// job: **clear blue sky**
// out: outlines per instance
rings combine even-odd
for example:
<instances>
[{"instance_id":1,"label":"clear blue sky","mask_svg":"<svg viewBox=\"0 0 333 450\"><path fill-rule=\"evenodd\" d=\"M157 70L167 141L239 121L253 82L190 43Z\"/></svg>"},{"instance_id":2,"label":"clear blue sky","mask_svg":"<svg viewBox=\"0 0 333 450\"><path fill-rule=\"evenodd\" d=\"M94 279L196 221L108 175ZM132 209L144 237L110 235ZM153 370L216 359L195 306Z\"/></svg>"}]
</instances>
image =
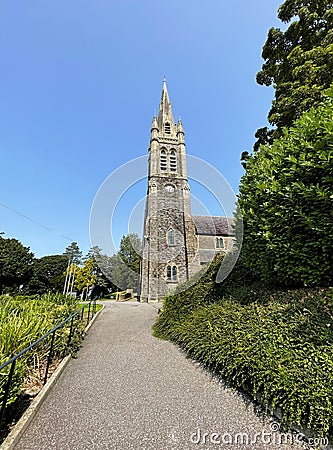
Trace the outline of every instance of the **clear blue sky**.
<instances>
[{"instance_id":1,"label":"clear blue sky","mask_svg":"<svg viewBox=\"0 0 333 450\"><path fill-rule=\"evenodd\" d=\"M1 175L0 180L0 231L5 231L5 237L16 237L38 256L60 253L74 239L85 253L89 248L89 218L91 206L98 189L108 175L127 161L146 154L149 142L151 119L159 104L164 73L167 81L175 118L180 114L183 122L188 153L201 158L214 165L227 179L236 193L242 172L239 159L243 150L251 150L256 129L265 125L274 90L256 85L255 76L262 64L261 53L270 26L282 26L275 15L281 0L188 1L108 0L23 0L17 2L2 0L0 26L1 87L0 120ZM134 205L131 198L122 201L115 233L116 242L127 231L128 217ZM138 198L145 194L146 184L142 182L136 186ZM32 220L28 220L1 205L5 205ZM212 204L211 214L216 213Z\"/></svg>"}]
</instances>

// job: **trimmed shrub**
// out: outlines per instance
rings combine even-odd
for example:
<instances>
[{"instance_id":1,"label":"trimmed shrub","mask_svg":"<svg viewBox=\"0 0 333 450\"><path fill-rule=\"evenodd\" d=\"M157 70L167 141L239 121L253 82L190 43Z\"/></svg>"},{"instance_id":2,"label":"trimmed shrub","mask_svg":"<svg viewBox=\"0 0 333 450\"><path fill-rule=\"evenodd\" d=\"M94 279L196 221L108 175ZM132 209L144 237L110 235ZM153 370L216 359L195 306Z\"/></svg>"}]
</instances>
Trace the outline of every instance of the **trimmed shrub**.
<instances>
[{"instance_id":1,"label":"trimmed shrub","mask_svg":"<svg viewBox=\"0 0 333 450\"><path fill-rule=\"evenodd\" d=\"M256 399L257 395L264 404L280 409L284 423L312 429L318 435L327 437L333 435L333 288L278 290L272 286L263 286L239 262L230 276L220 285L214 284L214 275L219 266L218 258L204 277L189 290L166 298L163 309L153 327L155 336L173 341L209 369L223 378L229 385L247 392Z\"/></svg>"}]
</instances>

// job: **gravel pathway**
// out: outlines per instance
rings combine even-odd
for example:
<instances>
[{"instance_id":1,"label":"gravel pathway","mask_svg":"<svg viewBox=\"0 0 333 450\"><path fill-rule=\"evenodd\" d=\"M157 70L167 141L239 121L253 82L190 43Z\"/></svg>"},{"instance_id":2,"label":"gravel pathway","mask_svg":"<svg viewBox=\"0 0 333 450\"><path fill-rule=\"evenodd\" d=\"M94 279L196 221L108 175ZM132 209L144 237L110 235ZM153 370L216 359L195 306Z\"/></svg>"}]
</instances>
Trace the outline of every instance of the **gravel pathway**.
<instances>
[{"instance_id":1,"label":"gravel pathway","mask_svg":"<svg viewBox=\"0 0 333 450\"><path fill-rule=\"evenodd\" d=\"M302 448L298 443L290 445L290 435L284 436L272 430L278 425L256 415L252 403L247 402L232 389L225 388L201 369L196 363L190 360L171 343L158 340L151 335L151 327L157 316L157 310L148 304L110 302L99 316L86 337L76 359L71 360L17 446L15 450L46 450L55 449L64 450L89 449L180 450L251 449L255 450L284 449L298 450ZM289 440L287 444L283 444L284 438Z\"/></svg>"}]
</instances>

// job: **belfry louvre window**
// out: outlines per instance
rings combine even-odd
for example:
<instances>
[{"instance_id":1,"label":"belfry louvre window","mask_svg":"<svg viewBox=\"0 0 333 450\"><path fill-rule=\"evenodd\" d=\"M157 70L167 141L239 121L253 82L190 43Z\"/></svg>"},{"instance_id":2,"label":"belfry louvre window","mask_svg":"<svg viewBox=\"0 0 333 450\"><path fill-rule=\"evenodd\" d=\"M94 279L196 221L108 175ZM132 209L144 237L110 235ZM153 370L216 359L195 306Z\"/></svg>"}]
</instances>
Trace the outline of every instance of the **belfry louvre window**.
<instances>
[{"instance_id":1,"label":"belfry louvre window","mask_svg":"<svg viewBox=\"0 0 333 450\"><path fill-rule=\"evenodd\" d=\"M165 123L165 134L170 134L171 132L171 130L170 123Z\"/></svg>"},{"instance_id":2,"label":"belfry louvre window","mask_svg":"<svg viewBox=\"0 0 333 450\"><path fill-rule=\"evenodd\" d=\"M161 170L166 170L167 168L167 161L166 152L163 150L162 149L160 156L160 166Z\"/></svg>"},{"instance_id":3,"label":"belfry louvre window","mask_svg":"<svg viewBox=\"0 0 333 450\"><path fill-rule=\"evenodd\" d=\"M177 169L177 160L176 155L174 151L171 151L170 156L170 171L176 171Z\"/></svg>"}]
</instances>

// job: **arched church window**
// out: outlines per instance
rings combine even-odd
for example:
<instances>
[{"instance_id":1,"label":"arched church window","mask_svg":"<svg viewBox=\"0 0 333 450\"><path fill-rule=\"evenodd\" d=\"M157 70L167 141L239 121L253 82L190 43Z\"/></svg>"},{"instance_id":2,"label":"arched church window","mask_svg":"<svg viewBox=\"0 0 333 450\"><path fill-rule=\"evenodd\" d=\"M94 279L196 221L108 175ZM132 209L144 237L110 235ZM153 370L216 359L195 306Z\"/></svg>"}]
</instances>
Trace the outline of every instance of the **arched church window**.
<instances>
[{"instance_id":1,"label":"arched church window","mask_svg":"<svg viewBox=\"0 0 333 450\"><path fill-rule=\"evenodd\" d=\"M223 238L216 237L216 248L221 249L225 248L224 247L224 242Z\"/></svg>"},{"instance_id":2,"label":"arched church window","mask_svg":"<svg viewBox=\"0 0 333 450\"><path fill-rule=\"evenodd\" d=\"M172 229L170 229L167 234L167 241L169 246L171 246L175 245L174 242L174 230Z\"/></svg>"},{"instance_id":3,"label":"arched church window","mask_svg":"<svg viewBox=\"0 0 333 450\"><path fill-rule=\"evenodd\" d=\"M177 281L177 267L174 265L168 265L167 268L167 281Z\"/></svg>"},{"instance_id":4,"label":"arched church window","mask_svg":"<svg viewBox=\"0 0 333 450\"><path fill-rule=\"evenodd\" d=\"M172 268L172 279L173 281L177 281L177 268L178 267L174 266Z\"/></svg>"},{"instance_id":5,"label":"arched church window","mask_svg":"<svg viewBox=\"0 0 333 450\"><path fill-rule=\"evenodd\" d=\"M171 132L171 128L170 123L166 122L168 123L165 123L165 134L170 134Z\"/></svg>"},{"instance_id":6,"label":"arched church window","mask_svg":"<svg viewBox=\"0 0 333 450\"><path fill-rule=\"evenodd\" d=\"M176 154L174 150L172 150L170 154L170 170L172 171L176 171L177 169L177 161Z\"/></svg>"},{"instance_id":7,"label":"arched church window","mask_svg":"<svg viewBox=\"0 0 333 450\"><path fill-rule=\"evenodd\" d=\"M165 150L162 150L160 156L160 166L161 170L166 170L167 168L167 158Z\"/></svg>"}]
</instances>

